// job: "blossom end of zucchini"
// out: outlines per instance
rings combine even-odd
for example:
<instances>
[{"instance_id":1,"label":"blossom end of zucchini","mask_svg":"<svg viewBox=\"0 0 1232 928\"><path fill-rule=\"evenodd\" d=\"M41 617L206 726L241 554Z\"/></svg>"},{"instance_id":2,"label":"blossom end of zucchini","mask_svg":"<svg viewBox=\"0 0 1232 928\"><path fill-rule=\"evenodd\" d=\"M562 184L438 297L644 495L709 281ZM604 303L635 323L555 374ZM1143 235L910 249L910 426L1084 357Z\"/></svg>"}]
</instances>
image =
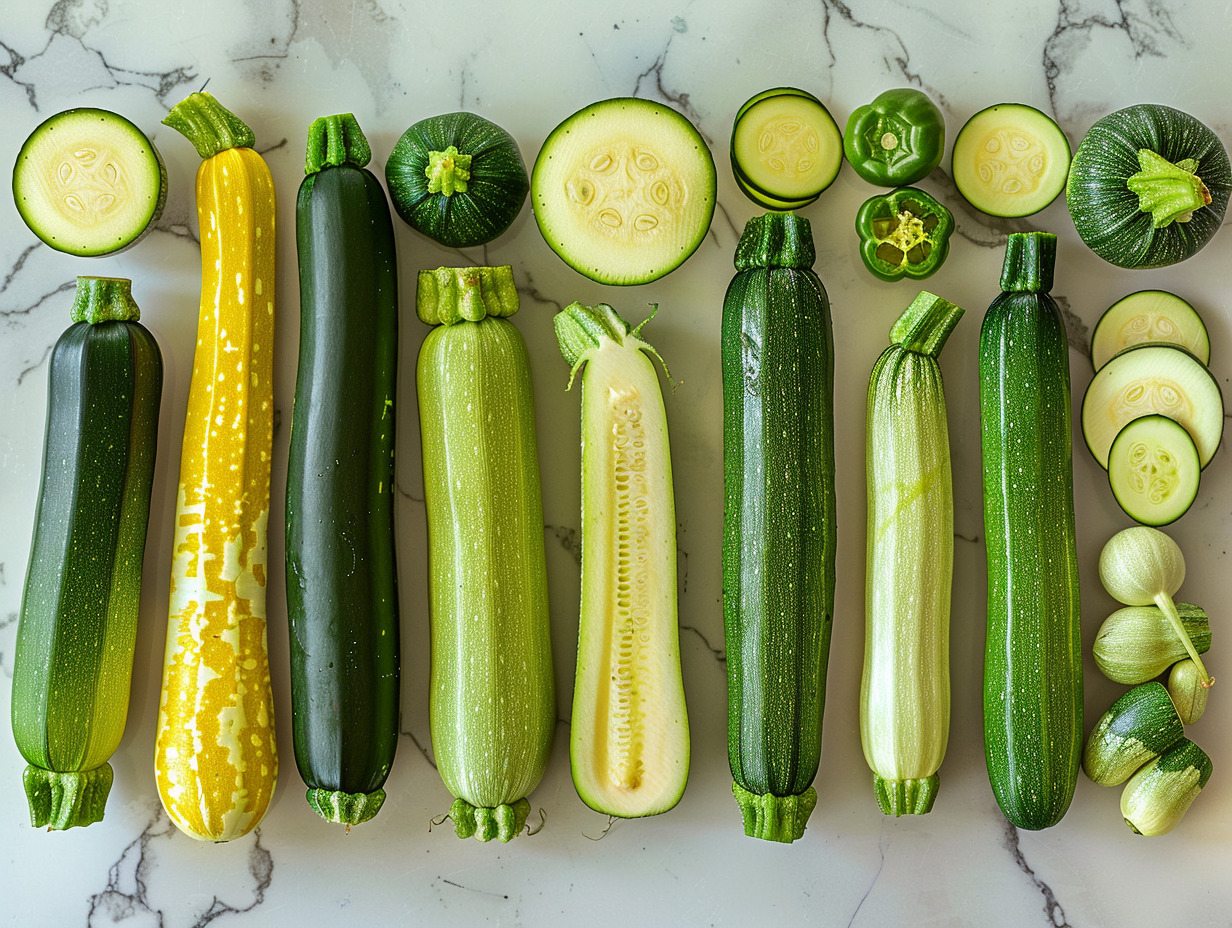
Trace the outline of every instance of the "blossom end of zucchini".
<instances>
[{"instance_id":1,"label":"blossom end of zucchini","mask_svg":"<svg viewBox=\"0 0 1232 928\"><path fill-rule=\"evenodd\" d=\"M450 808L449 816L454 823L456 836L465 839L473 836L486 843L494 838L506 844L519 834L524 827L530 811L529 802L525 797L509 804L502 803L494 807L477 807L458 797Z\"/></svg>"},{"instance_id":2,"label":"blossom end of zucchini","mask_svg":"<svg viewBox=\"0 0 1232 928\"><path fill-rule=\"evenodd\" d=\"M50 830L64 830L77 826L87 826L103 819L105 806L113 781L113 771L109 763L104 763L98 767L85 771L58 772L28 764L23 774L23 783L28 799L32 827L46 827Z\"/></svg>"},{"instance_id":3,"label":"blossom end of zucchini","mask_svg":"<svg viewBox=\"0 0 1232 928\"><path fill-rule=\"evenodd\" d=\"M939 788L939 776L935 773L930 776L921 778L887 779L875 774L873 778L875 796L883 814L899 817L905 814L926 814L931 811Z\"/></svg>"},{"instance_id":4,"label":"blossom end of zucchini","mask_svg":"<svg viewBox=\"0 0 1232 928\"><path fill-rule=\"evenodd\" d=\"M338 790L330 790L319 788L309 788L306 792L306 799L311 808L319 815L327 821L348 826L362 824L375 816L382 806L386 798L385 790L379 788L369 793L349 793Z\"/></svg>"},{"instance_id":5,"label":"blossom end of zucchini","mask_svg":"<svg viewBox=\"0 0 1232 928\"><path fill-rule=\"evenodd\" d=\"M816 805L817 799L815 788L810 786L803 793L789 796L778 796L770 793L758 794L748 791L733 781L733 794L741 811L747 836L783 843L791 843L802 837L807 821Z\"/></svg>"}]
</instances>

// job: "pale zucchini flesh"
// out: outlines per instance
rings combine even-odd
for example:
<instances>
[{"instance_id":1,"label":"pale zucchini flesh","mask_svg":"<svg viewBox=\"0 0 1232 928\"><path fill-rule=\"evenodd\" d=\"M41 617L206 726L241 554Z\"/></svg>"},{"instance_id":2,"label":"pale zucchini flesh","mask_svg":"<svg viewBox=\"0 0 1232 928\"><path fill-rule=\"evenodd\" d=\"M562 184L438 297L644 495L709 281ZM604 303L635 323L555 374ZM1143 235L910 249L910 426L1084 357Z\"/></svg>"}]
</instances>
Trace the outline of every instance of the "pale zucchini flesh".
<instances>
[{"instance_id":1,"label":"pale zucchini flesh","mask_svg":"<svg viewBox=\"0 0 1232 928\"><path fill-rule=\"evenodd\" d=\"M742 106L734 122L731 144L732 169L747 193L746 185L762 195L782 201L800 201L806 206L832 184L839 172L843 159L842 135L826 107L815 96L793 88L779 88L756 95Z\"/></svg>"},{"instance_id":2,"label":"pale zucchini flesh","mask_svg":"<svg viewBox=\"0 0 1232 928\"><path fill-rule=\"evenodd\" d=\"M1185 515L1198 494L1202 465L1195 444L1183 427L1168 417L1152 415L1130 421L1118 434L1109 450L1108 473L1111 488L1118 503L1127 515L1144 525L1159 526L1168 524Z\"/></svg>"},{"instance_id":3,"label":"pale zucchini flesh","mask_svg":"<svg viewBox=\"0 0 1232 928\"><path fill-rule=\"evenodd\" d=\"M1070 147L1064 134L1052 119L1033 107L1019 104L1000 104L984 109L970 118L955 138L952 156L952 175L959 192L976 208L993 216L1020 217L1036 213L1050 204L1065 187L1070 161Z\"/></svg>"},{"instance_id":4,"label":"pale zucchini flesh","mask_svg":"<svg viewBox=\"0 0 1232 928\"><path fill-rule=\"evenodd\" d=\"M1161 290L1143 290L1126 296L1109 307L1098 321L1091 337L1091 353L1093 365L1097 371L1122 350L1144 342L1180 345L1206 366L1210 364L1210 344L1208 332L1201 318L1192 305L1175 294Z\"/></svg>"},{"instance_id":5,"label":"pale zucchini flesh","mask_svg":"<svg viewBox=\"0 0 1232 928\"><path fill-rule=\"evenodd\" d=\"M607 306L585 307L575 304L557 316L557 331L567 358L582 370L582 579L580 624L570 743L572 777L579 796L594 810L620 818L659 814L675 806L683 794L689 769L690 741L679 654L675 514L666 415L657 376L647 350L654 351ZM587 338L574 316L601 318L609 333ZM578 353L568 344L571 337L593 343Z\"/></svg>"}]
</instances>

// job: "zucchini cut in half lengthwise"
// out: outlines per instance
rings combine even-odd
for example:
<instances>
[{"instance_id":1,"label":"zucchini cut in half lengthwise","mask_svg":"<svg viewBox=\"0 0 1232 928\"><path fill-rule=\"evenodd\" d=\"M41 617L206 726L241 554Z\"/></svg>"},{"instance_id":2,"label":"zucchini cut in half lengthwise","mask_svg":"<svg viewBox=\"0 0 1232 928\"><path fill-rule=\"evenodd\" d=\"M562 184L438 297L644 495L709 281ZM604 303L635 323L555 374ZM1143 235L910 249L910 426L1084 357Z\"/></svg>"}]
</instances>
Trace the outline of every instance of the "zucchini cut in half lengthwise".
<instances>
[{"instance_id":1,"label":"zucchini cut in half lengthwise","mask_svg":"<svg viewBox=\"0 0 1232 928\"><path fill-rule=\"evenodd\" d=\"M1097 372L1087 389L1082 406L1082 429L1088 448L1102 467L1107 468L1111 446L1121 429L1132 420L1156 413L1173 419L1185 428L1195 443L1203 469L1219 447L1224 420L1222 396L1216 381L1204 365L1185 350L1171 346L1146 344L1127 349L1116 356Z\"/></svg>"},{"instance_id":2,"label":"zucchini cut in half lengthwise","mask_svg":"<svg viewBox=\"0 0 1232 928\"><path fill-rule=\"evenodd\" d=\"M1183 347L1205 365L1210 364L1210 344L1208 332L1199 314L1189 303L1171 292L1160 290L1143 290L1126 296L1109 307L1098 321L1091 337L1091 357L1094 368L1098 371L1114 356L1124 349L1143 343L1168 344Z\"/></svg>"},{"instance_id":3,"label":"zucchini cut in half lengthwise","mask_svg":"<svg viewBox=\"0 0 1232 928\"><path fill-rule=\"evenodd\" d=\"M1182 516L1190 508L1198 492L1201 470L1198 450L1185 428L1166 416L1150 415L1131 421L1117 435L1109 451L1108 472L1111 489L1118 503L1127 515L1144 525L1157 526L1169 524Z\"/></svg>"},{"instance_id":4,"label":"zucchini cut in half lengthwise","mask_svg":"<svg viewBox=\"0 0 1232 928\"><path fill-rule=\"evenodd\" d=\"M670 454L665 410L651 356L656 350L640 338L641 325L632 330L610 306L573 303L554 318L562 353L573 368L570 380L582 368L582 598L570 744L571 775L580 798L599 813L628 818L658 814L674 807L682 796L688 777L690 742L680 663L677 612L676 535Z\"/></svg>"},{"instance_id":5,"label":"zucchini cut in half lengthwise","mask_svg":"<svg viewBox=\"0 0 1232 928\"><path fill-rule=\"evenodd\" d=\"M596 282L618 285L646 284L671 272L694 252L709 230L716 202L716 171L705 140L684 116L663 104L635 98L616 98L594 103L562 121L545 141L534 166L530 191L537 224L547 244L568 265Z\"/></svg>"},{"instance_id":6,"label":"zucchini cut in half lengthwise","mask_svg":"<svg viewBox=\"0 0 1232 928\"><path fill-rule=\"evenodd\" d=\"M79 256L103 256L129 247L150 231L161 215L167 197L167 175L161 156L144 133L125 117L103 109L81 108L60 112L40 124L30 135L19 152L13 173L13 195L22 220L44 243L57 250Z\"/></svg>"},{"instance_id":7,"label":"zucchini cut in half lengthwise","mask_svg":"<svg viewBox=\"0 0 1232 928\"><path fill-rule=\"evenodd\" d=\"M1027 105L1006 103L988 107L971 117L956 136L952 156L952 176L959 191L973 207L987 214L1002 217L1023 217L1040 211L1053 202L1065 186L1070 160L1070 147L1065 135L1052 119L1040 111Z\"/></svg>"},{"instance_id":8,"label":"zucchini cut in half lengthwise","mask_svg":"<svg viewBox=\"0 0 1232 928\"><path fill-rule=\"evenodd\" d=\"M836 179L843 160L842 134L825 105L813 95L795 88L781 87L760 92L741 106L734 120L730 152L733 172L742 191L761 205L765 205L756 194L782 202L799 204L788 208L799 208L813 202Z\"/></svg>"}]
</instances>

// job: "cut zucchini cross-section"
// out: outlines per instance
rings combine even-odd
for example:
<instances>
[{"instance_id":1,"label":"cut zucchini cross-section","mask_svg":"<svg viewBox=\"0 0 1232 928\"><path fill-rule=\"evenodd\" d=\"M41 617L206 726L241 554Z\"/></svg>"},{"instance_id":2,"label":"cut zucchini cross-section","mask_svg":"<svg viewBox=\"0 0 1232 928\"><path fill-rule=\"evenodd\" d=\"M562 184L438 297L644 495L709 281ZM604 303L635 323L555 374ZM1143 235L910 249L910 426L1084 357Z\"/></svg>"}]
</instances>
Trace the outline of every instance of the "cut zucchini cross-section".
<instances>
[{"instance_id":1,"label":"cut zucchini cross-section","mask_svg":"<svg viewBox=\"0 0 1232 928\"><path fill-rule=\"evenodd\" d=\"M1144 525L1159 526L1173 522L1189 509L1198 491L1201 469L1198 452L1193 440L1182 426L1165 416L1150 415L1132 421L1119 432L1110 449L1108 463L1109 481L1115 498L1127 515Z\"/></svg>"}]
</instances>

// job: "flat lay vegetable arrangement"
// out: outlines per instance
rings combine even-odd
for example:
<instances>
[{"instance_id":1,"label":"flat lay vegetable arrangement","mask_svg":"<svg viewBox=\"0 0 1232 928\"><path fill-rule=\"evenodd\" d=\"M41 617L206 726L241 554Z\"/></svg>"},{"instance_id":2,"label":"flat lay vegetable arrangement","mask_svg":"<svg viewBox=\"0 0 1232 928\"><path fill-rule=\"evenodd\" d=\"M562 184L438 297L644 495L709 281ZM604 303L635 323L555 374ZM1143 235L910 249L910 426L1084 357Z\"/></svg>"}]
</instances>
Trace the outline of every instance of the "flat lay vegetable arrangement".
<instances>
[{"instance_id":1,"label":"flat lay vegetable arrangement","mask_svg":"<svg viewBox=\"0 0 1232 928\"><path fill-rule=\"evenodd\" d=\"M530 797L548 766L557 717L530 352L515 323L519 295L510 266L416 269L415 312L430 327L416 366L428 543L427 590L397 590L394 443L399 305L392 209L415 231L449 248L478 248L509 232L528 198L544 243L573 270L601 284L641 286L679 269L709 233L719 185L708 143L685 116L663 103L620 97L581 108L551 131L529 171L508 131L470 112L435 115L409 126L384 164L389 201L368 165L373 152L349 113L313 122L296 210L300 351L287 477L286 564L294 752L309 804L326 821L359 826L381 810L399 733L400 597L430 604L430 735L456 835L505 842L533 830ZM987 776L1002 813L1018 828L1049 828L1067 813L1080 767L1096 784L1123 785L1122 818L1138 835L1172 830L1213 774L1210 759L1185 733L1207 707L1212 615L1174 599L1186 573L1179 546L1159 530L1188 511L1223 436L1224 406L1204 321L1180 295L1140 289L1106 310L1091 338L1092 381L1079 405L1071 394L1066 324L1051 291L1058 237L1036 231L1007 234L1001 291L982 318L978 358L947 355L946 366L978 371L987 587L983 712ZM920 89L892 88L854 111L842 132L824 101L803 89L776 86L735 109L728 157L736 187L763 211L745 224L717 328L723 399L723 596L731 785L746 835L788 844L802 838L816 803L830 646L835 610L837 514L834 385L835 331L806 209L849 167L875 190L853 218L852 250L879 287L936 274L957 236L954 213L923 187L945 156L945 115ZM265 814L279 774L266 639L276 230L273 182L248 126L207 93L192 94L166 118L202 155L196 188L202 252L201 304L173 529L172 578L155 759L156 786L173 823L196 839L225 842L253 830ZM160 354L123 280L80 277L73 321L52 356L43 480L18 634L12 720L34 825L62 829L101 820L127 708L161 384ZM655 348L610 306L563 301L554 328L573 381L581 373L581 593L568 755L580 800L610 817L639 818L672 810L687 788L691 742L679 643L674 476ZM940 353L964 312L942 296L921 291L902 312L870 374L866 411L865 643L859 729L878 807L889 816L933 811L949 734L954 492ZM1122 269L1164 266L1192 256L1219 230L1232 186L1232 168L1215 132L1179 110L1143 103L1099 119L1074 153L1057 123L1029 105L1000 102L973 115L954 137L950 164L958 196L993 217L1030 217L1064 192L1077 233L1098 256ZM20 149L12 183L21 217L51 247L80 256L131 247L156 223L168 191L164 162L142 131L119 114L80 108L46 119ZM1092 643L1097 667L1129 686L1084 740L1079 571L1073 495L1072 415L1132 527L1107 541L1097 574L1118 603Z\"/></svg>"}]
</instances>

